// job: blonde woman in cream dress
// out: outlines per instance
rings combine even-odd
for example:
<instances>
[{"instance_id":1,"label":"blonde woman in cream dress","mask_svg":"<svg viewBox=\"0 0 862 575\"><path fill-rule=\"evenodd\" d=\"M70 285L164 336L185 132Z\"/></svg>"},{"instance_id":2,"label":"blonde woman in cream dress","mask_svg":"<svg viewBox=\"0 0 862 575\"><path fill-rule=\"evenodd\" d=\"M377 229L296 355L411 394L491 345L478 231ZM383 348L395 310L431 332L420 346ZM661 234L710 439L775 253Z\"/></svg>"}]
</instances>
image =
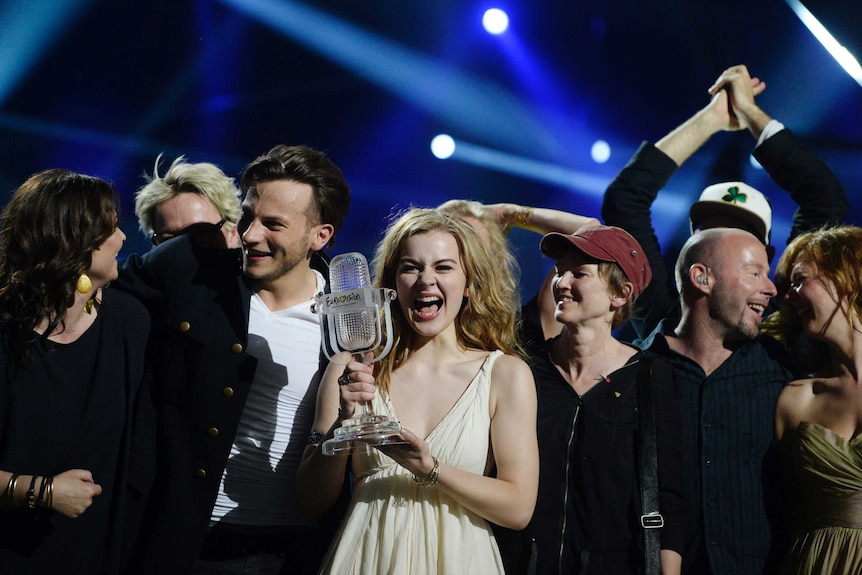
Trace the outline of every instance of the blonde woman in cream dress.
<instances>
[{"instance_id":1,"label":"blonde woman in cream dress","mask_svg":"<svg viewBox=\"0 0 862 575\"><path fill-rule=\"evenodd\" d=\"M346 357L332 362L321 383L313 433L299 472L300 499L309 515L320 516L331 508L342 488L347 464L352 463L354 492L347 513L320 573L430 574L503 573L502 560L488 522L520 530L530 521L536 499L538 480L535 386L528 366L516 356L514 329L517 294L506 288L508 268L493 261L477 233L467 224L430 209L412 209L393 222L379 246L373 264L376 287L395 287L398 297L391 309L395 326L393 352L372 367ZM371 449L369 454L323 456L319 447L363 400L371 400L374 411L402 422L404 444Z\"/></svg>"}]
</instances>

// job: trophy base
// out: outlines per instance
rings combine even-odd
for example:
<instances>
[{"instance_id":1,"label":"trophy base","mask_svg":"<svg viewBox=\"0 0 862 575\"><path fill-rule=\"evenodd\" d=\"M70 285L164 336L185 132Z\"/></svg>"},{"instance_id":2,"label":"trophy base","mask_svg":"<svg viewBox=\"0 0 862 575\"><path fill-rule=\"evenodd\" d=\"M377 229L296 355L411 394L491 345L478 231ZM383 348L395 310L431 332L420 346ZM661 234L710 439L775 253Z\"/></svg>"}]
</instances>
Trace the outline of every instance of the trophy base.
<instances>
[{"instance_id":1,"label":"trophy base","mask_svg":"<svg viewBox=\"0 0 862 575\"><path fill-rule=\"evenodd\" d=\"M375 415L364 415L343 421L342 426L335 430L333 439L325 441L322 445L322 454L327 455L334 455L340 453L356 453L369 452L371 448L378 445L397 444L406 443L400 435L401 427L400 422L392 420L385 416Z\"/></svg>"}]
</instances>

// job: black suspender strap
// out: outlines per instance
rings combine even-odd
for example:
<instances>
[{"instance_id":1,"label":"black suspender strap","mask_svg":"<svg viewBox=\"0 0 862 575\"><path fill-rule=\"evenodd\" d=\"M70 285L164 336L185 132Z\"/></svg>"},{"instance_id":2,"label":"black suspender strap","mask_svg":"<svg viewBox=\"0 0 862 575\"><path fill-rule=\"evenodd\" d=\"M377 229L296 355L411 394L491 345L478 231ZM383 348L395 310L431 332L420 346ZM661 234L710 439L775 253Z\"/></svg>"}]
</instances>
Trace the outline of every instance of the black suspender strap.
<instances>
[{"instance_id":1,"label":"black suspender strap","mask_svg":"<svg viewBox=\"0 0 862 575\"><path fill-rule=\"evenodd\" d=\"M638 452L642 513L640 522L644 530L644 574L649 575L657 575L661 574L660 559L660 533L665 521L659 511L659 491L655 409L652 388L652 362L644 358L641 358L636 379L636 394L638 410Z\"/></svg>"}]
</instances>

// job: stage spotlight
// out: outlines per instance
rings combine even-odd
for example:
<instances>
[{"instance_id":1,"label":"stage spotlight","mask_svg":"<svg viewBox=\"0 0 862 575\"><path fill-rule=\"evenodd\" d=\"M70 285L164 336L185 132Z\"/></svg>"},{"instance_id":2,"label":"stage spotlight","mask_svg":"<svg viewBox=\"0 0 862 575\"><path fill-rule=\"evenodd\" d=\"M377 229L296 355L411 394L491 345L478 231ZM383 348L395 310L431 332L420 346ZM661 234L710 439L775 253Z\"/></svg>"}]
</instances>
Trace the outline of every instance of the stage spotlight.
<instances>
[{"instance_id":1,"label":"stage spotlight","mask_svg":"<svg viewBox=\"0 0 862 575\"><path fill-rule=\"evenodd\" d=\"M607 162L611 154L611 150L609 144L603 140L598 140L592 145L591 152L591 157L596 163L601 164Z\"/></svg>"},{"instance_id":2,"label":"stage spotlight","mask_svg":"<svg viewBox=\"0 0 862 575\"><path fill-rule=\"evenodd\" d=\"M588 194L600 198L607 186L607 179L603 176L587 173L513 154L459 140L455 141L449 135L438 135L432 142L432 150L435 150L437 141L445 144L449 154L444 156L453 160L556 185ZM434 151L435 156L441 159L445 158Z\"/></svg>"},{"instance_id":3,"label":"stage spotlight","mask_svg":"<svg viewBox=\"0 0 862 575\"><path fill-rule=\"evenodd\" d=\"M431 142L431 150L433 155L439 159L444 160L451 157L455 150L455 142L453 138L446 134L441 134L434 137Z\"/></svg>"},{"instance_id":4,"label":"stage spotlight","mask_svg":"<svg viewBox=\"0 0 862 575\"><path fill-rule=\"evenodd\" d=\"M508 16L502 9L493 8L488 10L484 13L482 21L485 29L488 33L495 35L501 34L507 30L509 22Z\"/></svg>"}]
</instances>

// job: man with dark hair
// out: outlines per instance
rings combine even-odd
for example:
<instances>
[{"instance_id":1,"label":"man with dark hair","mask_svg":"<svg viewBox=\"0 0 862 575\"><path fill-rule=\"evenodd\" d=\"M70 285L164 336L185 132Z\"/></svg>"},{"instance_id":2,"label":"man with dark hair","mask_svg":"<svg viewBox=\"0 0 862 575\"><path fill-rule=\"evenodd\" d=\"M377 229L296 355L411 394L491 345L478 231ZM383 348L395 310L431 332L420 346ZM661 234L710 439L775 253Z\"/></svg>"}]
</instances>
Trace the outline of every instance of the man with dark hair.
<instances>
[{"instance_id":1,"label":"man with dark hair","mask_svg":"<svg viewBox=\"0 0 862 575\"><path fill-rule=\"evenodd\" d=\"M320 250L331 244L348 211L351 193L340 171L322 152L303 146L277 146L248 165L241 179L242 213L238 226L242 249L218 249L196 243L194 235L184 235L156 247L143 257L131 256L122 268L116 286L137 295L150 310L153 322L150 351L154 374L156 404L160 414L160 458L155 491L146 520L147 532L138 543L139 569L147 573L239 573L253 563L264 573L277 573L286 555L293 573L315 573L329 540L328 533L300 514L296 499L295 474L312 423L320 363L319 318L311 312L312 297L326 288L327 259Z\"/></svg>"}]
</instances>

